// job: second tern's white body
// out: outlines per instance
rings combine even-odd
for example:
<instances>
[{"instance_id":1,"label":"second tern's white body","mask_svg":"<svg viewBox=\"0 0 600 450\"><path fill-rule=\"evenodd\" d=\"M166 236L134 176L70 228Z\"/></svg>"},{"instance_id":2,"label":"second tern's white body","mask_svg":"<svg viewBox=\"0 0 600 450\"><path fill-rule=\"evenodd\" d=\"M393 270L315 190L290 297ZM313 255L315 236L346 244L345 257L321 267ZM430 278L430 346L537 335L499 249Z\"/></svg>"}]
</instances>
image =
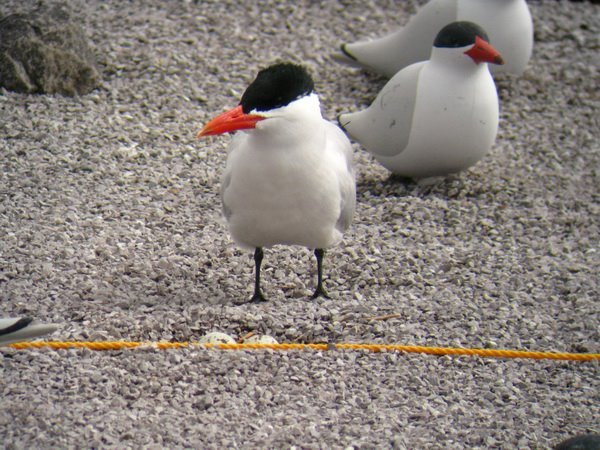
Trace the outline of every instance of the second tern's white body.
<instances>
[{"instance_id":1,"label":"second tern's white body","mask_svg":"<svg viewBox=\"0 0 600 450\"><path fill-rule=\"evenodd\" d=\"M441 176L468 168L482 158L491 148L497 132L499 115L497 94L493 80L486 64L476 64L464 54L465 48L433 48L430 61L411 65L394 76L384 87L370 107L360 112L340 115L339 120L350 136L357 140L387 169L399 175L416 179Z\"/></svg>"},{"instance_id":2,"label":"second tern's white body","mask_svg":"<svg viewBox=\"0 0 600 450\"><path fill-rule=\"evenodd\" d=\"M350 223L355 207L355 184L351 145L343 132L337 127L322 118L318 98L314 93L293 102L284 107L259 113L269 118L258 123L255 129L237 133L231 145L225 172L222 178L221 194L224 213L234 240L243 247L267 247L279 244L300 245L315 249L329 247L340 241L343 233Z\"/></svg>"},{"instance_id":3,"label":"second tern's white body","mask_svg":"<svg viewBox=\"0 0 600 450\"><path fill-rule=\"evenodd\" d=\"M416 13L405 26L394 32L378 39L345 44L344 49L354 57L354 61L339 55L336 57L348 63L368 68L389 78L408 65L428 59L432 43L440 29L451 22L460 21L472 21L487 31L492 45L502 54L505 61L504 65L491 67L491 72L506 72L520 74L524 71L531 56L533 45L533 25L530 12L525 0L431 0Z\"/></svg>"}]
</instances>

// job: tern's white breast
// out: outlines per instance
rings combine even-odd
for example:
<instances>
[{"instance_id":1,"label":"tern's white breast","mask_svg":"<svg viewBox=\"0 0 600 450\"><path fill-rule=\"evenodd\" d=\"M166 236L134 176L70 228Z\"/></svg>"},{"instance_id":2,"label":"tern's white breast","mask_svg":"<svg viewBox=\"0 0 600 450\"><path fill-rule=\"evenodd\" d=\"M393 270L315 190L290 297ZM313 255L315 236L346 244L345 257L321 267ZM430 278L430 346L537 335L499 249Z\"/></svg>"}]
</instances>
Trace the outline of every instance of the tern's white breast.
<instances>
[{"instance_id":1,"label":"tern's white breast","mask_svg":"<svg viewBox=\"0 0 600 450\"><path fill-rule=\"evenodd\" d=\"M223 202L229 213L228 221L232 236L240 245L252 247L266 247L278 244L301 245L311 248L323 248L331 246L341 239L341 234L335 226L340 214L341 197L339 177L341 163L325 149L325 129L317 126L305 139L287 147L257 145L259 141L249 133L243 135L237 147L230 154L226 175L230 181L223 194Z\"/></svg>"}]
</instances>

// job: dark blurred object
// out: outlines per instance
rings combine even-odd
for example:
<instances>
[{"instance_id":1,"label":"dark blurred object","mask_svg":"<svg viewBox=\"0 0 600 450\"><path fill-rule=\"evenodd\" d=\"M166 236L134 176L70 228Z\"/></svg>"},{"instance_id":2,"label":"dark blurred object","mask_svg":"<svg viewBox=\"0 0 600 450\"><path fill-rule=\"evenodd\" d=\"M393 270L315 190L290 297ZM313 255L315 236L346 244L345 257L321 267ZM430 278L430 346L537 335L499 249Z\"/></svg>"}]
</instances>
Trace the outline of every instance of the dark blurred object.
<instances>
[{"instance_id":1,"label":"dark blurred object","mask_svg":"<svg viewBox=\"0 0 600 450\"><path fill-rule=\"evenodd\" d=\"M82 28L73 22L67 6L61 3L42 3L34 10L29 12L13 14L0 18L0 86L13 91L28 93L58 93L71 96L89 92L99 85L100 76Z\"/></svg>"},{"instance_id":2,"label":"dark blurred object","mask_svg":"<svg viewBox=\"0 0 600 450\"><path fill-rule=\"evenodd\" d=\"M575 436L564 441L555 446L553 450L600 450L600 435L594 434L587 434L585 435Z\"/></svg>"}]
</instances>

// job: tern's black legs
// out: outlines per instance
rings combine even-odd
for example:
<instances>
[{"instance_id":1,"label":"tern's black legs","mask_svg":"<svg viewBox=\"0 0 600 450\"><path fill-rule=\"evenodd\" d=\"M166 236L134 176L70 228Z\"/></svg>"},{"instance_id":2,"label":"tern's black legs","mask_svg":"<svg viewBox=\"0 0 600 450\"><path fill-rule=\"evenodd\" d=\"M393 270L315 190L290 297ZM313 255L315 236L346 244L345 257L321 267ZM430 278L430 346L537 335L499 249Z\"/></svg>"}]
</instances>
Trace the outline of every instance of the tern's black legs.
<instances>
[{"instance_id":1,"label":"tern's black legs","mask_svg":"<svg viewBox=\"0 0 600 450\"><path fill-rule=\"evenodd\" d=\"M263 251L261 247L257 247L254 254L255 268L255 284L254 293L250 301L251 302L262 302L266 301L266 300L261 291L260 284L260 272L262 260L264 255Z\"/></svg>"},{"instance_id":2,"label":"tern's black legs","mask_svg":"<svg viewBox=\"0 0 600 450\"><path fill-rule=\"evenodd\" d=\"M265 302L266 300L261 290L260 283L260 274L261 266L264 255L262 247L257 247L254 252L255 270L255 278L254 293L249 303ZM314 251L317 261L317 286L312 297L314 299L321 297L328 299L330 298L323 286L323 278L322 273L324 250L322 249L317 249Z\"/></svg>"},{"instance_id":3,"label":"tern's black legs","mask_svg":"<svg viewBox=\"0 0 600 450\"><path fill-rule=\"evenodd\" d=\"M314 253L316 257L317 261L317 276L318 278L317 287L312 297L314 299L319 298L317 297L321 296L328 299L330 298L323 286L322 273L322 262L324 254L324 249L315 249Z\"/></svg>"}]
</instances>

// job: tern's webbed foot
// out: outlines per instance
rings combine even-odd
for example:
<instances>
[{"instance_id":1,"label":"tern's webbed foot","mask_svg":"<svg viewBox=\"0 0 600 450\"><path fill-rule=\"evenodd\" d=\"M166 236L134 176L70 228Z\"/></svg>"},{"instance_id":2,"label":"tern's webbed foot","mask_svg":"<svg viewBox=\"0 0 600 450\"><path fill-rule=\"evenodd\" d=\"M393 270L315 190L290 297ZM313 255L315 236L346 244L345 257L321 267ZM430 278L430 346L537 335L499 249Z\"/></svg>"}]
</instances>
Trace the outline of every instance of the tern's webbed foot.
<instances>
[{"instance_id":1,"label":"tern's webbed foot","mask_svg":"<svg viewBox=\"0 0 600 450\"><path fill-rule=\"evenodd\" d=\"M267 300L262 293L263 292L257 291L259 292L255 292L251 299L247 302L250 303L258 303L267 302Z\"/></svg>"},{"instance_id":2,"label":"tern's webbed foot","mask_svg":"<svg viewBox=\"0 0 600 450\"><path fill-rule=\"evenodd\" d=\"M331 299L331 298L327 292L325 290L322 285L318 285L316 289L311 298L311 299L315 299L319 297L322 297L326 299Z\"/></svg>"}]
</instances>

